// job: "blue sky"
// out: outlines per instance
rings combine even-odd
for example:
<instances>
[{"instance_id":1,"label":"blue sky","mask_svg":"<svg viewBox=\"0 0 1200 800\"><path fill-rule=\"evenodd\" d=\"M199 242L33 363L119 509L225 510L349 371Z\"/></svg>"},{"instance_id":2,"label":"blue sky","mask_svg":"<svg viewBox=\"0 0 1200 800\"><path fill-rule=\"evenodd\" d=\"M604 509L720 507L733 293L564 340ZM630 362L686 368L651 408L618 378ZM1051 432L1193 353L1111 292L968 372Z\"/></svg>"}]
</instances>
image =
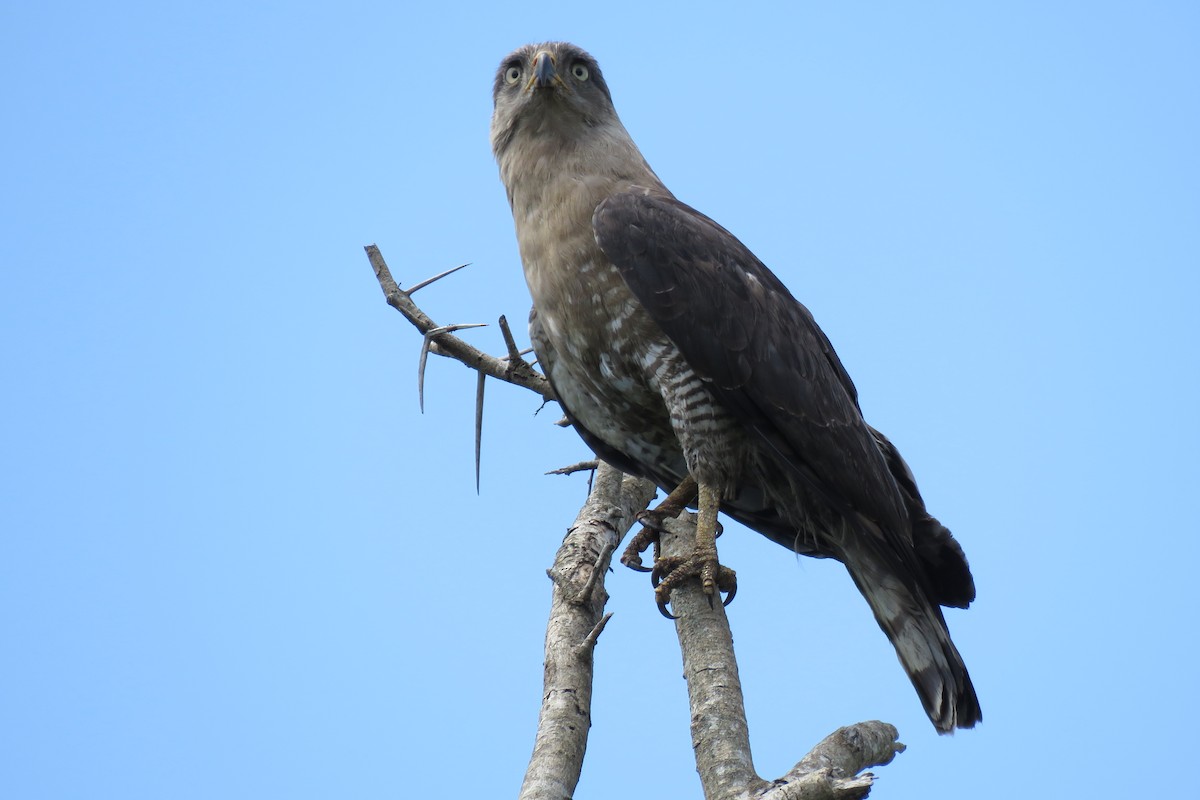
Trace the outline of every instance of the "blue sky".
<instances>
[{"instance_id":1,"label":"blue sky","mask_svg":"<svg viewBox=\"0 0 1200 800\"><path fill-rule=\"evenodd\" d=\"M1032 791L1112 798L1180 791L1196 749L1197 479L1197 295L1200 288L1200 13L1193 3L729 4L238 4L7 4L0 12L3 190L0 194L0 549L0 793L9 798L413 797L514 795L532 745L549 585L543 574L585 494L585 479L542 476L587 454L528 393L493 383L486 412L482 491L475 495L471 443L473 375L449 361L430 364L423 417L414 387L419 337L385 304L361 248L377 242L403 285L466 261L473 267L421 293L420 301L439 322L522 320L529 309L509 214L487 143L492 72L506 52L530 40L571 39L600 58L624 123L673 192L738 234L816 314L857 383L868 419L895 440L915 470L930 507L964 543L980 588L976 606L947 616L982 698L983 726L939 739L868 611L839 565L797 558L740 527L721 538L722 560L739 570L740 594L731 609L759 772L773 778L836 726L873 717L894 722L910 750L880 773L876 798L1012 797ZM619 568L608 580L615 617L600 642L590 756L576 798L697 796L678 653L643 576ZM494 326L468 334L485 350L503 347Z\"/></svg>"}]
</instances>

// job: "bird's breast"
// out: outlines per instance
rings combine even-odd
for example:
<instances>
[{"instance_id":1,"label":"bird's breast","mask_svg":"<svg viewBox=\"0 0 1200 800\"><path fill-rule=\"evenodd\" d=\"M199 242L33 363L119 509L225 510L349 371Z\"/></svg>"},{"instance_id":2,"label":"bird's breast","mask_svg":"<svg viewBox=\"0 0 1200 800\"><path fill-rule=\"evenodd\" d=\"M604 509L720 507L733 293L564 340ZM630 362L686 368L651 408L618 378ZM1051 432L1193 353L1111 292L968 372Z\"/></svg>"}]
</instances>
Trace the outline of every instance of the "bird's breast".
<instances>
[{"instance_id":1,"label":"bird's breast","mask_svg":"<svg viewBox=\"0 0 1200 800\"><path fill-rule=\"evenodd\" d=\"M640 464L652 465L650 472L679 479L702 464L741 463L743 458L720 459L733 446L733 422L708 393L708 389L677 348L637 300L622 277L597 244L592 225L594 191L581 191L580 178L553 180L538 197L519 191L513 193L513 208L524 271L544 337L556 355L550 359L539 354L563 405L587 431ZM736 466L716 478L724 486L733 485L740 470ZM573 191L566 191L568 182L574 181Z\"/></svg>"},{"instance_id":2,"label":"bird's breast","mask_svg":"<svg viewBox=\"0 0 1200 800\"><path fill-rule=\"evenodd\" d=\"M680 447L675 437L659 381L660 367L674 347L638 304L614 267L596 250L577 260L555 264L526 259L526 275L544 336L556 353L554 360L543 359L563 406L591 433L642 464L668 465L682 476L686 472Z\"/></svg>"}]
</instances>

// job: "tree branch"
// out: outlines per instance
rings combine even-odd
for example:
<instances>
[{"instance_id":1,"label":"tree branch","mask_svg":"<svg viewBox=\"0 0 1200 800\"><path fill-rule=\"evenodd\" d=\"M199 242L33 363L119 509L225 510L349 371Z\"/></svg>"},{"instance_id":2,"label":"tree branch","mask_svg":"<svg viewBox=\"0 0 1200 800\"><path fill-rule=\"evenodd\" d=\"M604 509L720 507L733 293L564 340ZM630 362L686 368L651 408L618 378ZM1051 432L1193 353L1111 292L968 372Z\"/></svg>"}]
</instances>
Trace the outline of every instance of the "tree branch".
<instances>
[{"instance_id":1,"label":"tree branch","mask_svg":"<svg viewBox=\"0 0 1200 800\"><path fill-rule=\"evenodd\" d=\"M887 763L905 747L896 741L898 733L893 726L880 722L866 722L840 729L823 740L783 777L771 783L758 776L753 764L739 673L727 616L719 602L712 607L697 578L681 584L672 591L671 600L689 694L693 748L706 800L729 800L752 797L764 800L815 800L819 798L865 798L874 780L870 773L857 774L867 767ZM666 520L660 541L664 556L685 556L695 538L694 515L687 511L678 518Z\"/></svg>"},{"instance_id":2,"label":"tree branch","mask_svg":"<svg viewBox=\"0 0 1200 800\"><path fill-rule=\"evenodd\" d=\"M416 285L413 289L406 291L398 286L378 248L372 244L364 248L389 305L396 309L421 333L430 337L430 351L454 359L469 367L487 375L528 389L548 400L554 399L548 380L522 359L494 358L450 334L449 326L438 326L411 298L412 292L457 270L450 270Z\"/></svg>"},{"instance_id":3,"label":"tree branch","mask_svg":"<svg viewBox=\"0 0 1200 800\"><path fill-rule=\"evenodd\" d=\"M650 482L626 476L602 461L598 468L591 493L559 549L549 574L554 584L545 642L544 691L534 749L519 797L523 800L564 800L572 796L581 771L590 726L594 644L601 628L607 599L603 577L608 571L613 552L641 509L653 498L656 488Z\"/></svg>"},{"instance_id":4,"label":"tree branch","mask_svg":"<svg viewBox=\"0 0 1200 800\"><path fill-rule=\"evenodd\" d=\"M697 767L706 800L837 800L866 797L874 778L862 769L888 763L904 749L893 726L876 720L841 728L820 742L785 775L774 781L763 780L754 770L738 670L729 625L722 606L711 607L697 580L688 581L672 590L672 603L688 687ZM626 476L602 461L598 463L588 499L565 538L548 573L554 584L545 644L544 694L533 753L521 791L520 800L566 800L572 796L580 775L590 722L594 647L608 617L602 613L607 597L603 582L616 546L657 489L647 480ZM522 386L549 400L554 398L547 380L522 358L505 322L501 323L508 357L492 358L452 335L453 326L440 327L411 300L412 293L456 270L437 275L404 292L393 279L377 247L365 247L387 301L424 335L432 352L460 361L480 373ZM695 536L693 516L686 511L679 519L667 519L661 541L663 553L681 555ZM583 462L558 472L591 467Z\"/></svg>"}]
</instances>

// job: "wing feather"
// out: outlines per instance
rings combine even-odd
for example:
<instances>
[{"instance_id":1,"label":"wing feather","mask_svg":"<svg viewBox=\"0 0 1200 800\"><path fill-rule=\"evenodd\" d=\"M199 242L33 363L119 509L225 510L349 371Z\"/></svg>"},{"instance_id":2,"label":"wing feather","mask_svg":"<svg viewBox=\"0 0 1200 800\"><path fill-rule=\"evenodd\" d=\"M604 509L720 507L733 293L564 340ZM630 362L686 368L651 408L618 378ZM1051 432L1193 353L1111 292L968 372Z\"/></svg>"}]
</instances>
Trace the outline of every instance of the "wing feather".
<instances>
[{"instance_id":1,"label":"wing feather","mask_svg":"<svg viewBox=\"0 0 1200 800\"><path fill-rule=\"evenodd\" d=\"M712 392L791 468L836 508L860 513L902 536L910 530L903 497L860 411L855 388L830 343L809 312L739 240L714 221L672 197L628 191L610 197L599 205L592 220L597 243L621 274L633 294L684 355L692 369L711 385Z\"/></svg>"}]
</instances>

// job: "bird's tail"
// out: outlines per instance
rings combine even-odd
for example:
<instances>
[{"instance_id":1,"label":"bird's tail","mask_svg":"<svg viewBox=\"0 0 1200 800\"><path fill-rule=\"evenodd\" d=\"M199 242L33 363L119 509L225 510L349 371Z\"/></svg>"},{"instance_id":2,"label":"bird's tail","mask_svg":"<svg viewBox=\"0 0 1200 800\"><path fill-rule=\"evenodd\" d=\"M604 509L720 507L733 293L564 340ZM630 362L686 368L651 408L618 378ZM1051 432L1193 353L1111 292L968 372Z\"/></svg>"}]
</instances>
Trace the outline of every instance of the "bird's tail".
<instances>
[{"instance_id":1,"label":"bird's tail","mask_svg":"<svg viewBox=\"0 0 1200 800\"><path fill-rule=\"evenodd\" d=\"M979 702L965 665L951 638L940 608L930 600L920 581L901 565L877 551L848 554L845 562L852 578L868 602L878 623L894 646L900 661L918 693L929 717L940 733L949 733L958 728L971 728L982 719Z\"/></svg>"}]
</instances>

